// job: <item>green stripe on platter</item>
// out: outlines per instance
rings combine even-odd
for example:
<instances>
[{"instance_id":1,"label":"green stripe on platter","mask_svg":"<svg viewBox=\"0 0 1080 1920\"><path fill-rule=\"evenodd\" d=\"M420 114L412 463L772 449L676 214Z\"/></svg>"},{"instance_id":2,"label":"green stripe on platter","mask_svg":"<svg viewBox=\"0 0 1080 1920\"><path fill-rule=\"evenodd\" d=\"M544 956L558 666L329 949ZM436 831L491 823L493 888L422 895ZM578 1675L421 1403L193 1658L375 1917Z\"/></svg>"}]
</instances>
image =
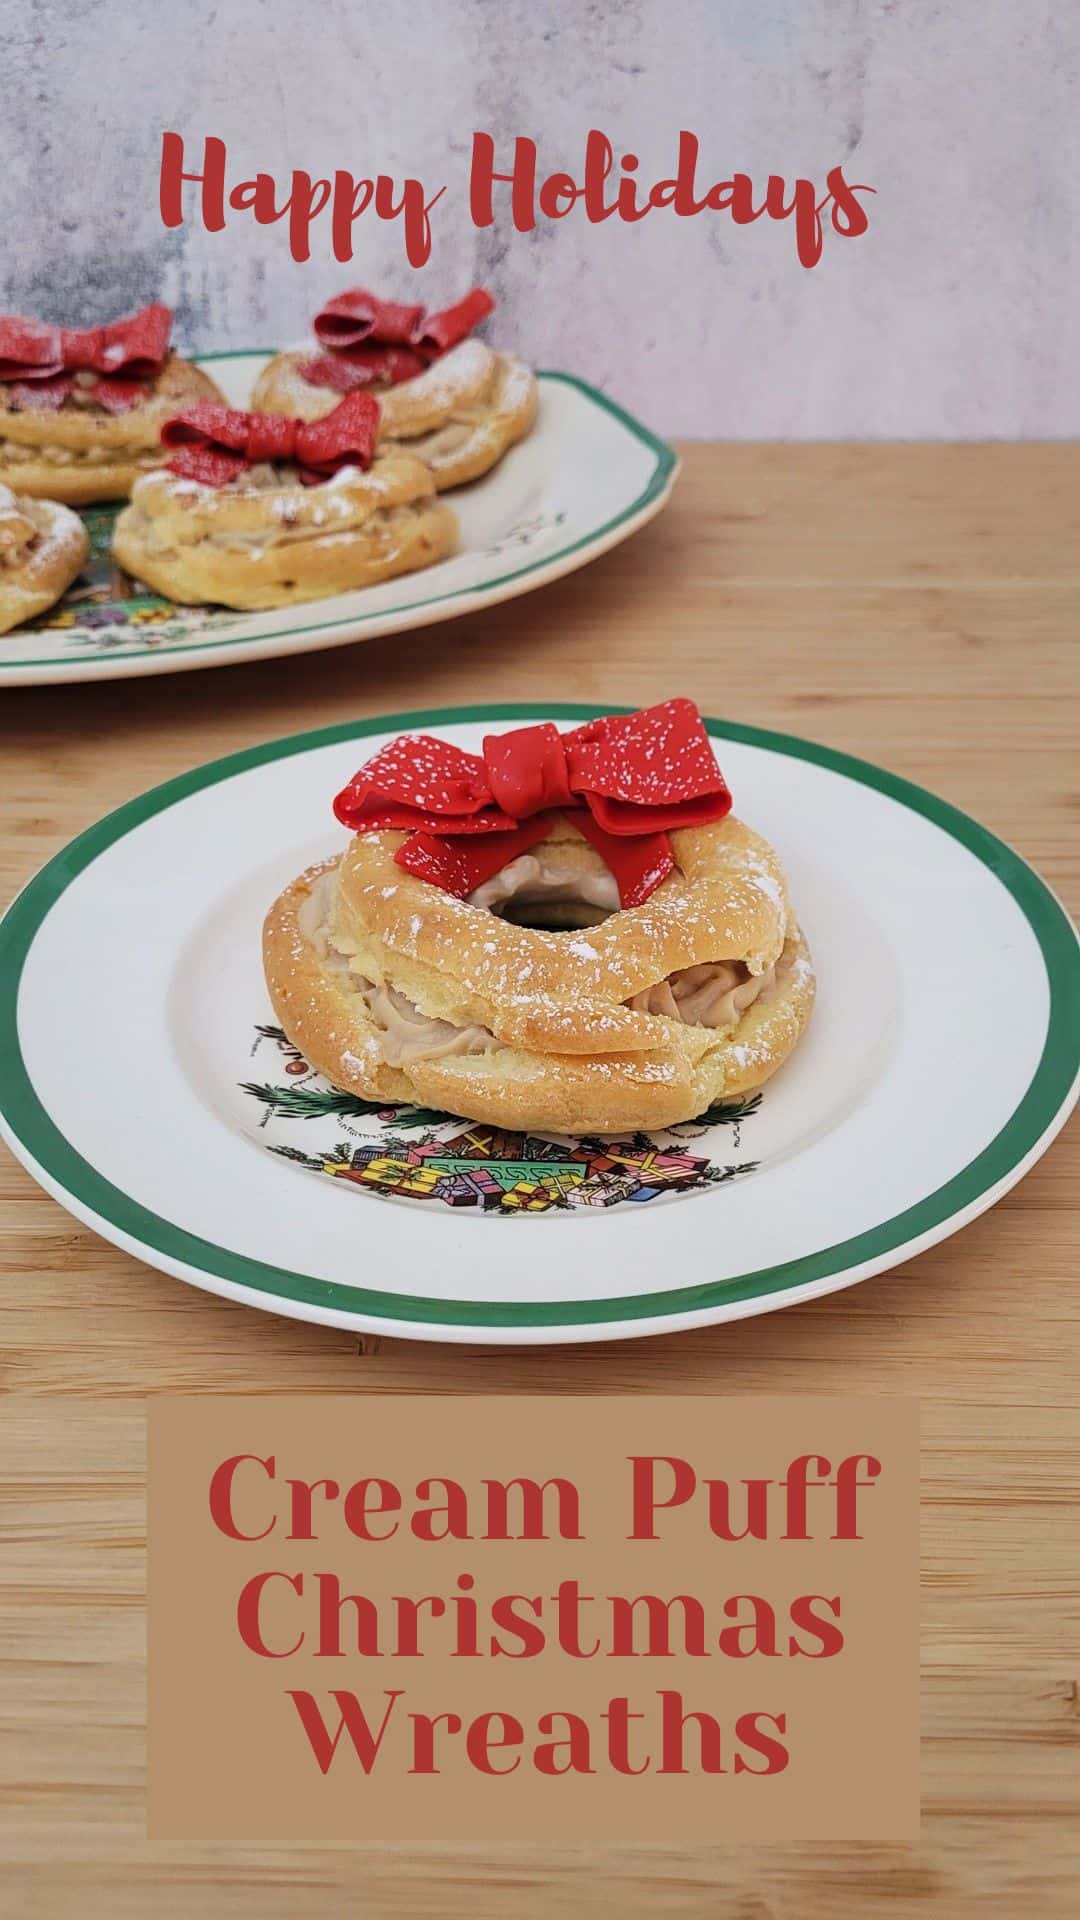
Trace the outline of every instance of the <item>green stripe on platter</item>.
<instances>
[{"instance_id":1,"label":"green stripe on platter","mask_svg":"<svg viewBox=\"0 0 1080 1920\"><path fill-rule=\"evenodd\" d=\"M170 643L166 651L169 658L192 652L209 652L225 647L255 647L278 639L359 629L367 620L419 614L425 608L484 593L493 588L526 577L605 539L611 533L646 510L666 489L679 462L673 449L605 394L582 379L561 371L544 369L537 374L542 381L557 382L581 392L602 411L619 421L633 436L653 452L657 463L644 489L615 516L568 545L556 548L539 559L476 583L368 614L353 614L343 619L277 627L271 631L242 637L222 631L220 639L208 637L218 629L209 627L205 636L183 643ZM7 657L0 650L0 670L60 667L96 657L73 652L37 659ZM136 661L150 656L161 659L164 650L159 647L121 648L95 656L105 660ZM266 357L258 349L200 355L198 361ZM155 597L144 604L163 607L169 604ZM233 624L246 617L235 613L225 616Z\"/></svg>"}]
</instances>

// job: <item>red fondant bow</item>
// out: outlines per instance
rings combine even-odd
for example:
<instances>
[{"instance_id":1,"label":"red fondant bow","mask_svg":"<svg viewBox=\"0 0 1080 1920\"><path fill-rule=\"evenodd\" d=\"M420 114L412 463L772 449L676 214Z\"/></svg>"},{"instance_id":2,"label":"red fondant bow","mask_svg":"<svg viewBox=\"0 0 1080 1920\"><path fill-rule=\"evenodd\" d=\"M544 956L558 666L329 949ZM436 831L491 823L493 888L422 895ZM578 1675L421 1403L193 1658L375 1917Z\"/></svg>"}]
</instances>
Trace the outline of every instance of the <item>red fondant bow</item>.
<instances>
[{"instance_id":1,"label":"red fondant bow","mask_svg":"<svg viewBox=\"0 0 1080 1920\"><path fill-rule=\"evenodd\" d=\"M303 484L318 484L346 465L369 466L373 457L379 416L378 402L369 394L357 393L344 398L325 418L308 423L285 416L242 412L204 401L166 421L161 431L161 444L175 450L167 465L172 473L211 486L223 486L257 462L295 461Z\"/></svg>"},{"instance_id":2,"label":"red fondant bow","mask_svg":"<svg viewBox=\"0 0 1080 1920\"><path fill-rule=\"evenodd\" d=\"M376 381L393 385L421 373L429 362L460 342L494 309L495 301L485 289L475 287L456 305L428 315L422 306L382 300L365 289L353 289L328 302L314 318L314 332L321 345L334 351L301 363L300 372L307 380L345 393Z\"/></svg>"},{"instance_id":3,"label":"red fondant bow","mask_svg":"<svg viewBox=\"0 0 1080 1920\"><path fill-rule=\"evenodd\" d=\"M144 395L143 382L159 373L169 350L172 316L170 308L154 303L133 314L101 326L83 329L60 328L13 315L0 315L0 382L8 384L19 404L56 410L75 385L75 374L84 370L98 375L93 398L110 411L123 412L136 405Z\"/></svg>"},{"instance_id":4,"label":"red fondant bow","mask_svg":"<svg viewBox=\"0 0 1080 1920\"><path fill-rule=\"evenodd\" d=\"M675 699L629 715L603 717L562 735L550 722L484 738L482 758L431 736L402 736L379 751L334 800L336 818L355 831L412 830L395 856L397 864L458 897L465 897L510 861L546 837L555 813L565 813L604 859L617 879L622 907L638 906L674 867L668 831L718 820L729 812L732 798L719 770L696 705L688 699Z\"/></svg>"}]
</instances>

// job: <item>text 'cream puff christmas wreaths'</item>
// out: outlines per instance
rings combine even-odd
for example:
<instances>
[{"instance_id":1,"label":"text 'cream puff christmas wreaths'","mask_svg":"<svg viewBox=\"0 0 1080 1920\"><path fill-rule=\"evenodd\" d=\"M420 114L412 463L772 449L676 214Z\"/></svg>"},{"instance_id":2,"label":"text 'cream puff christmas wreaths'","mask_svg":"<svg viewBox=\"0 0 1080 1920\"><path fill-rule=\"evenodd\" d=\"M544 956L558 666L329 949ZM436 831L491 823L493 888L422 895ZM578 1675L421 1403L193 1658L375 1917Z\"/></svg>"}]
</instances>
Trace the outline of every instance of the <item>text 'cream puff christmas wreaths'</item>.
<instances>
[{"instance_id":1,"label":"text 'cream puff christmas wreaths'","mask_svg":"<svg viewBox=\"0 0 1080 1920\"><path fill-rule=\"evenodd\" d=\"M637 713L594 720L563 735L550 723L486 737L479 757L432 736L403 736L380 750L335 799L335 814L355 835L343 855L301 875L273 904L264 927L264 967L275 1012L289 1040L340 1089L387 1102L418 1102L477 1121L570 1134L667 1127L695 1118L719 1099L760 1087L786 1059L807 1025L814 998L814 972L775 850L731 813L731 798L695 705L678 698Z\"/></svg>"}]
</instances>

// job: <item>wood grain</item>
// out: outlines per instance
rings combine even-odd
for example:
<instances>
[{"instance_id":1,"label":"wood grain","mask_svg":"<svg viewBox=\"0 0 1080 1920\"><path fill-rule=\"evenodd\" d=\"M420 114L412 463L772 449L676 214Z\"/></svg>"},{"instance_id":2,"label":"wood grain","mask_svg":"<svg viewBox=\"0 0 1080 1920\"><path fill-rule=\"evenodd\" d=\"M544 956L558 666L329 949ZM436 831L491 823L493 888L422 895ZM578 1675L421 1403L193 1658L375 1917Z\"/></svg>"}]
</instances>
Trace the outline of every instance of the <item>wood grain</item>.
<instances>
[{"instance_id":1,"label":"wood grain","mask_svg":"<svg viewBox=\"0 0 1080 1920\"><path fill-rule=\"evenodd\" d=\"M1076 1137L1073 1131L994 1212L909 1266L818 1303L712 1331L529 1353L373 1341L258 1314L186 1288L111 1249L65 1215L5 1156L0 1169L0 1354L5 1481L0 1568L0 1651L7 1662L0 1708L0 1912L157 1920L204 1912L262 1920L357 1911L392 1916L674 1915L715 1920L825 1920L1073 1914L1080 1868L1080 1733L1076 1495L1078 1459ZM143 1398L164 1391L917 1393L923 1404L924 1824L918 1847L654 1848L322 1851L149 1845L143 1836ZM141 681L9 692L5 702L0 878L7 894L74 833L141 789L223 751L348 717L487 697L642 702L685 690L709 713L807 734L924 782L1008 839L1076 902L1075 763L1078 669L1080 447L1055 446L694 446L668 512L631 542L580 574L478 619L306 658Z\"/></svg>"}]
</instances>

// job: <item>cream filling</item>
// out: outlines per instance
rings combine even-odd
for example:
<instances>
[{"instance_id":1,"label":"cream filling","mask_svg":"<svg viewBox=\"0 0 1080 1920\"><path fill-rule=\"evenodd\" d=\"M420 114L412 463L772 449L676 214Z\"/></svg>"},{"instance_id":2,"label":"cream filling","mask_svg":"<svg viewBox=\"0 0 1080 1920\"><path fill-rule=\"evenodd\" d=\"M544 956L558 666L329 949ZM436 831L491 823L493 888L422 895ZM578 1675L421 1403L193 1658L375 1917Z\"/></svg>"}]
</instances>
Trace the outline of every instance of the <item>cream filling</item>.
<instances>
[{"instance_id":1,"label":"cream filling","mask_svg":"<svg viewBox=\"0 0 1080 1920\"><path fill-rule=\"evenodd\" d=\"M83 369L75 372L73 389L62 404L78 408L83 411L97 411L103 413L108 412L95 397L99 377L92 371Z\"/></svg>"},{"instance_id":2,"label":"cream filling","mask_svg":"<svg viewBox=\"0 0 1080 1920\"><path fill-rule=\"evenodd\" d=\"M160 453L145 448L127 445L99 446L79 449L53 444L30 445L0 437L0 465L45 461L60 466L129 464L154 465L160 458Z\"/></svg>"},{"instance_id":3,"label":"cream filling","mask_svg":"<svg viewBox=\"0 0 1080 1920\"><path fill-rule=\"evenodd\" d=\"M362 996L380 1033L379 1046L383 1063L394 1068L414 1062L497 1052L505 1045L482 1023L458 1024L425 1014L394 986L358 975L348 955L335 945L330 924L333 895L333 874L323 875L301 910L301 928L325 964L348 979ZM469 903L495 912L513 902L536 925L541 914L553 916L541 924L578 927L595 923L618 909L617 884L610 872L586 873L559 858L557 846L520 856L469 895ZM772 999L788 961L787 948L775 965L755 976L742 960L716 960L681 969L631 997L625 1004L632 1010L713 1030L733 1028L754 1002Z\"/></svg>"},{"instance_id":4,"label":"cream filling","mask_svg":"<svg viewBox=\"0 0 1080 1920\"><path fill-rule=\"evenodd\" d=\"M215 490L219 492L275 491L298 486L300 469L294 461L259 461L240 471L234 478ZM353 464L346 464L316 484L324 486L337 482L354 480L361 471Z\"/></svg>"},{"instance_id":5,"label":"cream filling","mask_svg":"<svg viewBox=\"0 0 1080 1920\"><path fill-rule=\"evenodd\" d=\"M752 977L742 963L719 961L680 971L638 994L626 1003L631 1009L711 1029L732 1028L755 1001L769 998L776 989L776 968ZM380 1053L384 1064L397 1068L413 1062L495 1053L505 1045L488 1029L477 1022L461 1026L424 1013L395 987L353 975L353 980L380 1032ZM334 954L333 966L343 959L328 942L328 954Z\"/></svg>"},{"instance_id":6,"label":"cream filling","mask_svg":"<svg viewBox=\"0 0 1080 1920\"><path fill-rule=\"evenodd\" d=\"M375 1022L381 1029L380 1050L386 1066L399 1067L413 1061L429 1061L464 1055L484 1054L499 1050L502 1045L491 1032L480 1024L461 1026L424 1014L400 992L386 983L377 984L360 979L357 984Z\"/></svg>"},{"instance_id":7,"label":"cream filling","mask_svg":"<svg viewBox=\"0 0 1080 1920\"><path fill-rule=\"evenodd\" d=\"M734 1025L744 1012L758 1000L770 997L776 987L776 966L754 976L742 961L713 961L674 972L664 980L634 995L626 1004L633 1010L678 1020L686 1024L717 1028Z\"/></svg>"},{"instance_id":8,"label":"cream filling","mask_svg":"<svg viewBox=\"0 0 1080 1920\"><path fill-rule=\"evenodd\" d=\"M502 1045L488 1029L477 1023L462 1026L424 1014L406 996L386 982L374 982L358 973L349 955L335 944L330 923L334 896L334 873L322 874L299 910L300 929L325 965L362 996L376 1025L381 1029L379 1046L383 1063L396 1068L410 1061L430 1060L496 1051Z\"/></svg>"}]
</instances>

